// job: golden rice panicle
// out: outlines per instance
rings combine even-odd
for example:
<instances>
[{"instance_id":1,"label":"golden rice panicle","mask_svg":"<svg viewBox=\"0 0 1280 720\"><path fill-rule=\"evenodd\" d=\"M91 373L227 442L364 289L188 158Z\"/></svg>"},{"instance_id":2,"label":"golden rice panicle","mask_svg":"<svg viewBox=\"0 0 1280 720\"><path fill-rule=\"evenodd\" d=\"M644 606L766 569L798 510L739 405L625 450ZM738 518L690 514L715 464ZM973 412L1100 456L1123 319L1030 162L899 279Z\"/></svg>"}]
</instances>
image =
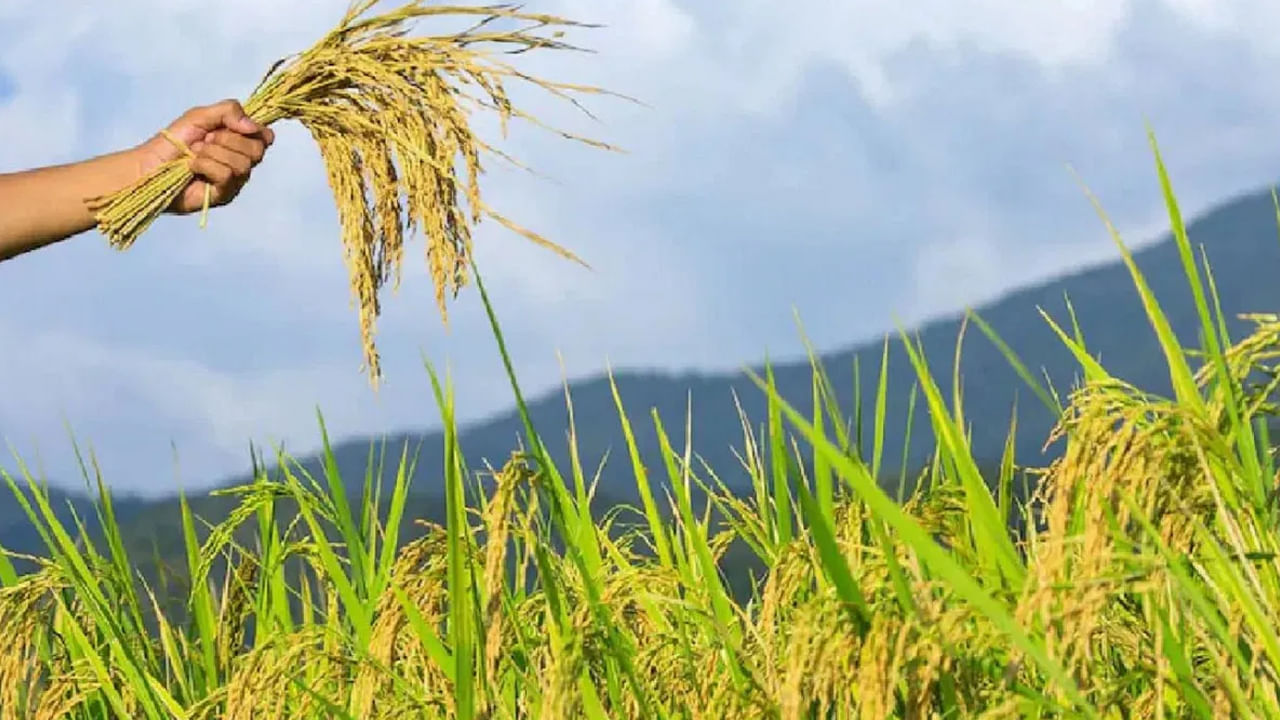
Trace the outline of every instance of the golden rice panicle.
<instances>
[{"instance_id":1,"label":"golden rice panicle","mask_svg":"<svg viewBox=\"0 0 1280 720\"><path fill-rule=\"evenodd\" d=\"M380 377L380 361L373 339L377 317L379 313L378 292L380 280L373 258L375 238L360 171L361 159L357 151L345 137L316 132L316 140L322 151L331 188L334 194L344 249L344 260L349 272L353 299L358 307L365 367L373 379Z\"/></svg>"},{"instance_id":2,"label":"golden rice panicle","mask_svg":"<svg viewBox=\"0 0 1280 720\"><path fill-rule=\"evenodd\" d=\"M416 0L380 14L373 12L378 0L352 2L339 25L306 51L277 61L245 103L246 112L260 125L295 119L310 131L323 157L341 228L344 257L359 318L365 369L375 385L382 373L374 338L380 292L388 281L399 287L406 233L422 232L437 306L447 325L447 300L467 285L474 227L486 217L540 245L581 264L575 255L494 211L482 197L480 182L486 154L520 164L479 137L471 127L470 116L476 108L496 112L504 135L510 118L522 119L571 140L607 150L612 146L549 127L511 104L504 81L522 81L580 107L573 93L606 94L599 88L551 82L522 73L498 57L539 48L579 50L561 40L565 28L590 26L550 15L520 12L510 5L478 6L440 5ZM185 157L164 165L142 180L107 197L89 200L100 230L118 249L128 249L194 177ZM410 24L423 19L464 19L472 24L461 32L433 35L410 35Z\"/></svg>"}]
</instances>

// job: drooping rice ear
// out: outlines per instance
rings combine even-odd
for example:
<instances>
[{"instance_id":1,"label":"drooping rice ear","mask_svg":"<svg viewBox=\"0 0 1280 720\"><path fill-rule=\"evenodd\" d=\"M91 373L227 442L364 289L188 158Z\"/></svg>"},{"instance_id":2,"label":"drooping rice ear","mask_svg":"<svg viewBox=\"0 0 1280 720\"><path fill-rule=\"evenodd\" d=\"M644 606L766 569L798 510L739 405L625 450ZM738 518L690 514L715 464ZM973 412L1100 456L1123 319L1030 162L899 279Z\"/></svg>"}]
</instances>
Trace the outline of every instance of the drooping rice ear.
<instances>
[{"instance_id":1,"label":"drooping rice ear","mask_svg":"<svg viewBox=\"0 0 1280 720\"><path fill-rule=\"evenodd\" d=\"M327 170L328 179L334 198L341 229L345 263L349 273L353 298L359 313L365 367L375 385L380 375L380 362L374 339L377 318L380 310L378 296L378 269L374 257L374 228L365 190L361 155L349 138L318 132L315 137Z\"/></svg>"},{"instance_id":2,"label":"drooping rice ear","mask_svg":"<svg viewBox=\"0 0 1280 720\"><path fill-rule=\"evenodd\" d=\"M376 0L357 0L351 4L340 25L307 50L276 62L244 104L249 117L264 125L295 119L310 130L322 154L339 216L345 260L360 321L365 366L375 386L381 373L374 337L384 283L399 285L407 233L421 232L426 242L426 257L442 322L448 324L447 301L467 285L474 226L487 216L535 242L574 260L573 254L497 214L482 200L480 179L485 154L515 162L476 135L468 115L474 107L498 113L504 136L508 121L515 117L545 128L537 119L513 106L502 83L508 78L525 82L578 105L571 93L607 93L602 89L549 82L522 73L496 59L497 51L517 53L537 48L578 50L560 39L563 27L587 25L548 15L523 13L504 6L484 7L429 5L418 0L381 14L369 15ZM185 159L166 164L131 186L89 203L100 230L117 249L128 249L194 178ZM416 19L450 17L476 17L474 25L459 34L410 37L407 26ZM610 150L609 145L549 128L563 137ZM492 28L497 19L526 24L508 31Z\"/></svg>"}]
</instances>

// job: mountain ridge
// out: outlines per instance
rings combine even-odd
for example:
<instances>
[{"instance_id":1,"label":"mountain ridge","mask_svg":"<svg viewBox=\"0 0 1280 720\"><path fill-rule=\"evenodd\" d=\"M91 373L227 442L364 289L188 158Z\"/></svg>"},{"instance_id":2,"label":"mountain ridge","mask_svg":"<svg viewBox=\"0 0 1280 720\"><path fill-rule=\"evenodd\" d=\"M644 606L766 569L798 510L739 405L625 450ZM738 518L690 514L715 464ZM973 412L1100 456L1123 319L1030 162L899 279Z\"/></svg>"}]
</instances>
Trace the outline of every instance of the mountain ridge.
<instances>
[{"instance_id":1,"label":"mountain ridge","mask_svg":"<svg viewBox=\"0 0 1280 720\"><path fill-rule=\"evenodd\" d=\"M1092 352L1099 336L1104 365L1109 352L1137 339L1154 352L1122 358L1118 365L1107 367L1120 377L1137 376L1139 386L1157 392L1168 392L1168 381L1149 367L1165 367L1126 266L1117 258L1059 274L1052 280L1011 288L975 309L1024 358L1039 355L1065 361L1048 365L1075 365L1036 309L1042 308L1066 327L1064 296L1070 298ZM1239 273L1224 273L1213 255L1241 249L1228 241L1245 237L1270 252L1269 261L1280 274L1280 244L1270 192L1241 193L1211 207L1188 223L1193 245L1203 241L1218 283L1228 326L1238 334L1245 325L1233 316L1241 312L1261 312L1280 307L1280 293L1264 288L1261 293L1242 294L1239 289L1253 287L1234 281ZM1198 326L1184 274L1169 232L1131 252L1136 264L1142 268L1178 335L1186 343ZM695 406L699 401L697 387L730 381L732 388L759 392L740 372L637 368L614 371L623 399L627 400L626 386L655 381L692 388ZM947 373L940 373L941 349L940 340L954 345L956 333L968 311L957 311L925 321L909 334L934 340L933 352L926 352L938 384L949 391ZM879 339L845 344L820 354L827 369L856 355L867 359L871 374L864 382L864 391L873 391L884 334ZM990 371L1004 371L1011 377L1015 371L984 337L977 357L971 351L978 336L971 331L961 360L966 380ZM520 431L510 409L472 422L459 429L462 436L510 426L513 436ZM608 384L608 375L600 371L569 381L571 395L597 392ZM527 399L531 409L563 404L563 388L545 389ZM1120 308L1131 321L1117 333L1113 323L1087 322L1085 315L1101 316L1100 307L1111 313ZM808 360L803 357L771 361L776 374L808 373ZM375 436L363 435L344 439L334 447L368 446ZM1047 342L1028 343L1023 335L1011 338L1007 325L1028 332ZM395 432L395 438L432 436L437 430ZM892 354L901 350L896 333L889 333ZM1021 397L1031 395L1020 379L1013 386ZM1225 257L1227 266L1240 260L1238 251ZM1241 232L1240 223L1265 232ZM742 365L761 372L762 362ZM1026 363L1034 373L1044 364ZM783 394L803 405L805 398ZM1124 343L1106 341L1122 336ZM1267 307L1257 307L1256 297ZM1140 338L1128 335L1136 329Z\"/></svg>"},{"instance_id":2,"label":"mountain ridge","mask_svg":"<svg viewBox=\"0 0 1280 720\"><path fill-rule=\"evenodd\" d=\"M1168 371L1126 267L1117 259L1061 273L1056 278L1009 289L976 310L1038 376L1042 367L1060 393L1068 388L1076 374L1076 364L1035 308L1040 307L1069 328L1063 297L1070 297L1089 349L1112 373L1150 392L1169 393ZM733 396L754 424L765 419L764 394L739 370L734 372L635 368L612 372L635 432L641 456L655 477L663 475L649 410L655 406L677 448L684 446L685 400L692 393L693 446L731 487L742 489L746 473L732 470L739 463L732 450L743 442ZM1235 314L1280 310L1280 252L1276 211L1269 191L1238 194L1214 205L1187 223L1193 245L1205 244L1233 338L1246 328ZM1053 422L996 347L972 330L965 338L961 364L966 413L972 424L975 453L983 461L999 457L1016 402L1019 429L1017 455L1022 464L1039 465L1053 457L1039 452ZM583 466L589 474L606 453L611 459L600 484L615 498L633 499L634 486L607 373L599 372L569 381ZM915 374L895 333L891 333L885 455L890 473L925 462L931 443L927 414L920 405L912 420L910 442L905 442L906 408ZM1199 323L1176 248L1167 232L1132 253L1182 343L1194 343ZM406 429L379 436L359 435L341 439L332 445L344 478L361 481L371 444L385 442L393 461L404 443L423 443L415 486L420 502L430 504L437 494L429 481L442 461L440 430ZM878 378L883 339L850 343L820 355L846 415L853 413L853 359L859 357L863 398L872 399ZM498 466L515 447L524 427L513 408L460 426L460 442L473 470L484 458ZM951 398L951 363L964 310L923 322L910 334L920 340L940 391ZM567 464L564 389L559 385L527 397L534 424L559 462ZM811 406L811 376L807 357L772 362L780 393L805 413ZM170 498L135 505L140 533L176 507ZM0 544L15 550L6 537L5 503L0 503ZM225 478L216 488L244 483L246 474ZM872 402L862 403L862 422L869 427ZM315 454L294 454L306 465L316 467ZM223 505L211 501L198 504L212 509ZM742 365L760 371L759 360Z\"/></svg>"}]
</instances>

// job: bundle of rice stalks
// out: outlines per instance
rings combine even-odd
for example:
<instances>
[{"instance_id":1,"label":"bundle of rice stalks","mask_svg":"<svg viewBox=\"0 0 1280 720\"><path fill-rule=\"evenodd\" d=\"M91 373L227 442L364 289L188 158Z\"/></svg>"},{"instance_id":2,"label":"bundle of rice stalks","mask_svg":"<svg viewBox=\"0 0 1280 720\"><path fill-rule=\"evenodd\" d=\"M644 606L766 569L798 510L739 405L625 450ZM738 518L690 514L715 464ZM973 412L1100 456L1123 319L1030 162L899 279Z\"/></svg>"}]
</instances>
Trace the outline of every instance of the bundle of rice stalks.
<instances>
[{"instance_id":1,"label":"bundle of rice stalks","mask_svg":"<svg viewBox=\"0 0 1280 720\"><path fill-rule=\"evenodd\" d=\"M478 137L468 122L471 108L486 108L497 112L504 137L511 117L547 127L512 105L502 82L522 80L579 106L572 93L604 93L600 88L549 82L520 72L497 57L538 48L580 50L562 41L565 27L592 27L553 16L521 12L509 5L477 7L437 5L418 0L382 14L370 13L379 0L354 0L338 27L305 52L277 61L243 105L250 118L262 125L295 119L310 131L322 154L337 207L354 302L358 304L366 370L375 386L381 375L379 356L373 340L381 287L393 277L398 288L406 233L421 229L426 238L428 263L442 320L447 324L446 293L455 296L466 283L473 227L485 216L568 259L583 262L570 252L498 214L482 200L478 181L482 154L516 162ZM126 189L88 201L101 231L117 249L128 249L194 178L186 157L166 163ZM469 28L459 33L410 37L407 25L422 18L445 19L475 19ZM604 149L610 145L553 129L565 138Z\"/></svg>"}]
</instances>

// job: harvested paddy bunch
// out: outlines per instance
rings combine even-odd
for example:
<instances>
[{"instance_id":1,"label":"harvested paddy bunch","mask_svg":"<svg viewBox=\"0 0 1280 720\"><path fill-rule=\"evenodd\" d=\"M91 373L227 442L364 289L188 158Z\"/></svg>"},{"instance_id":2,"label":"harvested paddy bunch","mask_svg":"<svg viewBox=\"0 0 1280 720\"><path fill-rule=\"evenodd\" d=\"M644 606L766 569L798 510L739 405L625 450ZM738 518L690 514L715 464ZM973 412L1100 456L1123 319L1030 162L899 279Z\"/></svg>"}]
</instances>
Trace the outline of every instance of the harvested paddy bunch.
<instances>
[{"instance_id":1,"label":"harvested paddy bunch","mask_svg":"<svg viewBox=\"0 0 1280 720\"><path fill-rule=\"evenodd\" d=\"M567 258L581 262L574 254L498 214L482 200L479 183L484 155L516 162L481 139L468 122L477 107L497 113L503 136L512 117L546 127L511 103L503 83L509 79L528 83L578 106L573 93L602 93L599 88L550 82L522 73L500 58L538 48L578 50L562 40L565 27L587 25L548 15L525 13L507 5L477 7L439 5L417 0L383 13L373 13L377 0L358 0L350 5L339 26L306 51L277 61L243 105L248 115L262 126L295 119L309 130L323 157L337 210L354 302L358 307L366 370L375 386L382 374L374 337L382 287L391 279L398 288L406 235L420 230L425 237L428 265L442 319L447 323L446 296L455 296L466 283L474 226L486 217ZM117 249L128 249L194 178L187 159L180 158L159 167L129 187L88 202L101 231ZM410 36L409 25L423 19L467 21L470 25L459 33ZM606 144L554 129L567 139L610 150Z\"/></svg>"}]
</instances>

